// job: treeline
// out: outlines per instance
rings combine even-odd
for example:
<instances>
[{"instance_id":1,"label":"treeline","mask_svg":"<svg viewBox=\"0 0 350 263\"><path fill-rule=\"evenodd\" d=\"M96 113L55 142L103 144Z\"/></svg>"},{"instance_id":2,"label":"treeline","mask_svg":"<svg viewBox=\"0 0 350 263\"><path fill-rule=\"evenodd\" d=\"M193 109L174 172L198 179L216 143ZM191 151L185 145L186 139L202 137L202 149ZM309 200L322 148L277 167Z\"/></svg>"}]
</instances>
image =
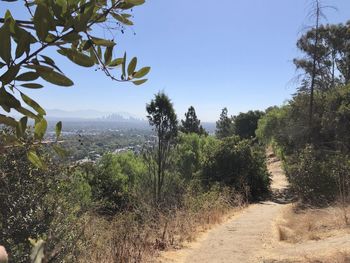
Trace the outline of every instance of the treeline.
<instances>
[{"instance_id":1,"label":"treeline","mask_svg":"<svg viewBox=\"0 0 350 263\"><path fill-rule=\"evenodd\" d=\"M312 29L302 36L297 45L305 56L294 61L302 76L299 90L288 103L281 107L273 107L268 109L265 116L259 122L257 134L259 139L268 143L272 143L275 149L284 161L286 173L294 191L305 202L318 205L324 205L339 200L344 204L349 201L350 187L350 133L350 87L349 83L350 65L350 23L345 24L320 26L316 35L316 29ZM310 87L314 78L314 93L310 94ZM318 41L314 42L317 34ZM313 94L313 101L309 100Z\"/></svg>"},{"instance_id":2,"label":"treeline","mask_svg":"<svg viewBox=\"0 0 350 263\"><path fill-rule=\"evenodd\" d=\"M39 154L45 158L45 169L35 168L28 160L27 151L34 142L29 132L26 138L28 144L27 148L9 148L7 154L0 157L0 244L4 245L8 251L12 262L29 262L33 245L28 240L37 245L43 241L43 262L140 262L157 250L172 246L178 246L182 241L191 239L198 228L219 221L222 216L235 206L240 206L247 202L259 200L269 194L270 179L265 160L265 149L257 143L254 134L258 120L262 116L263 112L247 112L234 117L228 117L226 108L217 123L217 136L209 136L201 125L194 108L190 107L183 120L179 123L171 101L164 93L159 92L146 107L147 117L156 137L152 144L146 144L140 155L131 152L116 154L107 152L95 163L86 163L82 165L67 165L52 158L46 147L41 147Z\"/></svg>"}]
</instances>

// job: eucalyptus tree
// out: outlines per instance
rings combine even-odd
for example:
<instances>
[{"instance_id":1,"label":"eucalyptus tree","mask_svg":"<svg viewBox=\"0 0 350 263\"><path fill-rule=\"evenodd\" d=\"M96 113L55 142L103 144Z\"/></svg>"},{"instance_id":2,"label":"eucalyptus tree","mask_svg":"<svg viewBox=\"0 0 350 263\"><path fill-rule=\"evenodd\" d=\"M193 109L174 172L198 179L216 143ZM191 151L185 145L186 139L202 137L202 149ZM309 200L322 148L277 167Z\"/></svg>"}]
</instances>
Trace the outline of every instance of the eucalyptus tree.
<instances>
[{"instance_id":1,"label":"eucalyptus tree","mask_svg":"<svg viewBox=\"0 0 350 263\"><path fill-rule=\"evenodd\" d=\"M115 54L116 40L112 32L110 38L105 38L105 32L99 28L106 28L110 32L115 29L123 31L126 26L133 25L131 12L132 8L143 4L145 0L23 0L23 8L23 17L18 18L12 15L11 10L6 10L0 19L0 107L6 112L0 115L0 124L13 128L15 134L6 136L0 146L4 151L4 146L12 143L23 144L22 139L25 135L28 119L32 119L34 123L34 136L36 141L41 141L46 133L47 125L45 118L46 113L42 106L25 93L27 89L43 89L43 82L65 87L74 86L73 81L61 70L48 51L54 49L59 54L73 63L83 67L94 67L113 80L121 82L130 81L139 86L146 81L145 76L150 70L149 66L136 70L138 58L132 58L128 64L126 54L119 57ZM35 146L29 150L28 156L31 161L38 166L42 166L42 162L36 153ZM18 0L2 0L2 2L14 2L7 5L18 8ZM62 122L56 124L57 139L61 134ZM18 120L12 117L12 113L20 114L21 118ZM121 73L117 74L116 68L120 68ZM56 147L58 153L62 152Z\"/></svg>"},{"instance_id":2,"label":"eucalyptus tree","mask_svg":"<svg viewBox=\"0 0 350 263\"><path fill-rule=\"evenodd\" d=\"M158 202L161 200L162 192L162 188L164 184L165 172L169 165L170 157L170 153L171 147L174 143L178 130L177 128L178 124L177 117L174 110L173 105L171 101L167 95L160 91L155 97L150 103L146 105L147 116L149 123L154 129L157 135L157 140L156 161L157 165L156 174L155 178L153 179L154 187L154 193L155 201Z\"/></svg>"}]
</instances>

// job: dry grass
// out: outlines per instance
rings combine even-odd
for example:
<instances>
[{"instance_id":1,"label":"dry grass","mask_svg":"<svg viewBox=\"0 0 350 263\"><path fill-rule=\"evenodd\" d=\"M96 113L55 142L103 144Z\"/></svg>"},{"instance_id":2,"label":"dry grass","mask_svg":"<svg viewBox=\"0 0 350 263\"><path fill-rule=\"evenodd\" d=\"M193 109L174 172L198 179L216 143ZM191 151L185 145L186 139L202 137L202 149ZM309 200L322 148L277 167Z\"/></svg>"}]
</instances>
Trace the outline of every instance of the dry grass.
<instances>
[{"instance_id":1,"label":"dry grass","mask_svg":"<svg viewBox=\"0 0 350 263\"><path fill-rule=\"evenodd\" d=\"M212 193L211 196L205 196L201 198L193 197L188 197L186 204L183 208L170 211L168 213L155 211L151 208L142 211L135 211L122 214L116 216L112 219L105 219L98 216L91 216L91 222L85 230L84 237L81 248L77 253L78 257L78 262L99 262L103 263L112 262L124 263L135 262L154 262L154 258L160 250L164 250L172 248L180 248L184 242L193 240L199 232L211 227L213 225L221 222L224 217L235 207L243 205L242 199L237 195L234 203L230 202L231 198L228 193L222 193Z\"/></svg>"},{"instance_id":2,"label":"dry grass","mask_svg":"<svg viewBox=\"0 0 350 263\"><path fill-rule=\"evenodd\" d=\"M314 257L310 258L306 257L302 259L295 260L291 260L285 259L281 261L282 260L268 260L263 262L266 263L350 263L350 253L344 252L338 252L331 255L320 257Z\"/></svg>"},{"instance_id":3,"label":"dry grass","mask_svg":"<svg viewBox=\"0 0 350 263\"><path fill-rule=\"evenodd\" d=\"M311 263L350 263L350 253L344 252L338 252L338 253L331 255L327 257L320 258L306 259L306 261L304 262Z\"/></svg>"},{"instance_id":4,"label":"dry grass","mask_svg":"<svg viewBox=\"0 0 350 263\"><path fill-rule=\"evenodd\" d=\"M310 208L306 209L301 209L295 205L285 211L278 225L279 239L282 241L293 243L297 243L309 240L319 240L346 233L350 233L350 226L344 221L344 212L350 215L350 205L346 207L340 206L333 206L321 209L314 209Z\"/></svg>"}]
</instances>

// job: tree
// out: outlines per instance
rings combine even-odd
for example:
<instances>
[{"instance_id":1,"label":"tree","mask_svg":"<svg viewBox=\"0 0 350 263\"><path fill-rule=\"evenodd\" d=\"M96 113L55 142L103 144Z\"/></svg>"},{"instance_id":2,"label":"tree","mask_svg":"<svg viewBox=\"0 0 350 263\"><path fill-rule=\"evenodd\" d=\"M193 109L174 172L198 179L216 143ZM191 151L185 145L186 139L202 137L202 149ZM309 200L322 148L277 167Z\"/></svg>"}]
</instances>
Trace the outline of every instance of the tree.
<instances>
[{"instance_id":1,"label":"tree","mask_svg":"<svg viewBox=\"0 0 350 263\"><path fill-rule=\"evenodd\" d=\"M190 106L187 112L186 114L185 112L185 120L181 120L182 126L181 124L180 130L185 133L196 133L201 135L202 134L206 134L206 132L200 123L200 121L197 117L195 110L193 106Z\"/></svg>"},{"instance_id":2,"label":"tree","mask_svg":"<svg viewBox=\"0 0 350 263\"><path fill-rule=\"evenodd\" d=\"M177 123L178 125L177 117L174 110L173 105L168 96L163 93L164 92L159 92L155 97L150 103L146 105L146 109L148 116L149 124L154 127L158 139L157 143L156 164L157 162L156 178L154 179L155 199L158 203L161 198L162 187L164 183L165 172L167 168L169 163L169 159L170 149L172 145L177 134Z\"/></svg>"},{"instance_id":3,"label":"tree","mask_svg":"<svg viewBox=\"0 0 350 263\"><path fill-rule=\"evenodd\" d=\"M349 44L350 36L349 30L350 28L350 23L334 25L332 24L323 25L319 25L318 32L319 39L317 47L317 59L315 77L314 86L316 90L325 91L338 85L345 85L349 83L350 79L350 48ZM302 84L298 91L308 91L311 80L313 66L312 55L315 49L314 40L316 33L316 29L313 28L306 32L297 42L297 47L305 54L303 58L294 59L294 63L298 70L302 70L303 72Z\"/></svg>"},{"instance_id":4,"label":"tree","mask_svg":"<svg viewBox=\"0 0 350 263\"><path fill-rule=\"evenodd\" d=\"M16 111L23 116L18 121L8 114L0 114L0 123L13 128L16 136L10 136L6 142L22 143L22 139L26 130L28 118L33 119L35 123L34 128L35 137L38 141L42 140L47 128L47 122L44 117L46 113L42 107L25 93L24 89L36 89L43 88L42 84L33 82L39 79L60 86L70 86L74 84L59 68L53 59L48 56L47 51L54 48L60 54L79 66L86 67L95 67L103 72L114 81L131 81L137 85L144 83L147 79L141 79L151 70L148 66L136 71L137 59L133 58L128 65L126 55L113 59L113 53L116 42L112 39L99 38L96 27L104 23L108 29L117 28L123 31L124 27L133 24L130 19L131 14L126 11L145 2L142 0L118 0L106 1L102 0L62 1L55 1L51 0L43 1L25 0L23 9L27 10L30 19L24 20L14 18L8 9L0 21L0 70L0 107L7 113ZM40 161L33 148L28 157L34 164L39 165ZM121 77L117 78L112 73L113 69L121 65ZM56 127L58 136L63 125L59 122ZM7 0L7 2L16 2L17 0Z\"/></svg>"},{"instance_id":5,"label":"tree","mask_svg":"<svg viewBox=\"0 0 350 263\"><path fill-rule=\"evenodd\" d=\"M223 107L221 114L220 113L220 118L216 123L216 130L215 132L217 137L220 139L231 136L233 134L232 125L232 120L229 116L228 118L228 111L226 107L224 109Z\"/></svg>"},{"instance_id":6,"label":"tree","mask_svg":"<svg viewBox=\"0 0 350 263\"><path fill-rule=\"evenodd\" d=\"M264 112L258 111L249 111L246 113L241 113L236 116L233 117L233 127L234 133L244 139L247 139L255 137L255 132L257 128L259 119L264 115Z\"/></svg>"}]
</instances>

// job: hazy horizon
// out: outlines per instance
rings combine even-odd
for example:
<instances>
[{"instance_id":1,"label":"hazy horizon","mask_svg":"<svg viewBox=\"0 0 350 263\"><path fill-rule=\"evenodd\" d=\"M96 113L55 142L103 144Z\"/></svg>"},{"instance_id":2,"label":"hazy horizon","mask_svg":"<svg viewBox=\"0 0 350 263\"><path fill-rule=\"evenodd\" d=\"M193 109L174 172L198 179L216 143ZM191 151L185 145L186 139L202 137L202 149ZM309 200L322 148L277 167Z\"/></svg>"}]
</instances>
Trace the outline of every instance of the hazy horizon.
<instances>
[{"instance_id":1,"label":"hazy horizon","mask_svg":"<svg viewBox=\"0 0 350 263\"><path fill-rule=\"evenodd\" d=\"M46 88L44 92L40 90L29 90L25 92L47 109L55 108L70 111L90 109L106 112L126 112L142 118L146 116L145 106L159 90L164 91L171 99L179 119L183 118L184 114L191 105L195 107L199 120L212 122L218 120L222 107L227 107L231 116L250 110L262 110L273 105L280 105L291 97L297 87L291 82L296 75L292 60L300 55L296 43L301 33L312 22L307 19L310 1L300 0L287 1L273 0L266 1L246 0L233 1L229 0L221 1L218 11L213 12L213 1L203 0L199 6L197 2L152 0L133 11L135 25L127 29L123 35L120 31L115 32L117 43L117 56L121 56L126 50L129 58L138 56L139 66L151 66L152 69L148 77L149 81L142 86L113 82L100 71L78 67L52 50L46 52L57 61L59 67L74 81L75 87L65 88L43 83ZM337 7L338 11L330 9L325 11L328 19L321 23L345 23L348 19L348 10L350 10L350 0L329 0L324 3ZM15 7L23 3L3 3L4 9L10 8L15 18L23 16L21 9Z\"/></svg>"}]
</instances>

